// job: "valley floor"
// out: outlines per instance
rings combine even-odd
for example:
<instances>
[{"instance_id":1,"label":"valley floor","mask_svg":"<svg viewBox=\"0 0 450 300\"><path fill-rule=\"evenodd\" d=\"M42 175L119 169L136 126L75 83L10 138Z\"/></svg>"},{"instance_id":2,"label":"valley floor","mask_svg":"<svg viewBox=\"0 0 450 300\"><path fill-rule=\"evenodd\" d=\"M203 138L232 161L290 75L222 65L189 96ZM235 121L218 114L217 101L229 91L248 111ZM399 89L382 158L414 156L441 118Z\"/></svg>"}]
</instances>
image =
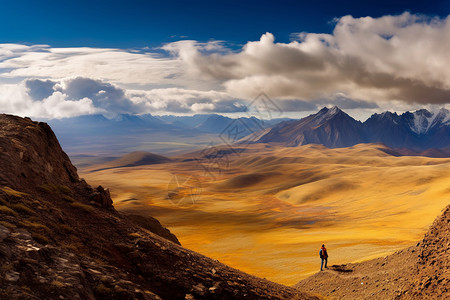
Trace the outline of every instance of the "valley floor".
<instances>
[{"instance_id":1,"label":"valley floor","mask_svg":"<svg viewBox=\"0 0 450 300\"><path fill-rule=\"evenodd\" d=\"M329 265L361 261L384 256L413 245L421 238L435 218L450 201L450 159L418 157L395 157L387 154L382 145L366 144L349 148L331 149L316 145L288 148L265 145L250 145L244 152L234 153L203 157L198 153L178 157L170 163L91 171L101 169L98 165L81 169L79 174L93 185L101 184L110 188L116 208L121 211L152 215L177 236L184 247L201 253L246 272L284 284L291 285L319 271L320 263L318 252L322 243L326 244L330 254Z\"/></svg>"}]
</instances>

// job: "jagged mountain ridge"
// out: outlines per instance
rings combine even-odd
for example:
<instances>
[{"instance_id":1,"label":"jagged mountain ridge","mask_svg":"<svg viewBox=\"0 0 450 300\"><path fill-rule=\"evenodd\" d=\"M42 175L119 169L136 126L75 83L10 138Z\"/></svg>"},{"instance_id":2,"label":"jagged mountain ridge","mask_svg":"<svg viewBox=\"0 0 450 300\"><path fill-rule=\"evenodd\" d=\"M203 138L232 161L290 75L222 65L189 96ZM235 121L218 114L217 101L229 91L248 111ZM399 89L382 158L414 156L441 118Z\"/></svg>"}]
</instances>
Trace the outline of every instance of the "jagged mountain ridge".
<instances>
[{"instance_id":1,"label":"jagged mountain ridge","mask_svg":"<svg viewBox=\"0 0 450 300\"><path fill-rule=\"evenodd\" d=\"M249 140L253 143L279 143L286 146L295 146L309 144L321 144L331 148L347 147L362 143L381 143L394 148L406 148L416 150L422 150L434 148L443 148L450 147L450 111L444 108L435 113L423 109L413 112L406 112L400 115L396 113L386 112L379 114L374 114L364 122L356 120L335 106L331 108L323 108L317 113L302 119L284 122L278 124L262 132L256 140L254 135L248 138L244 142Z\"/></svg>"},{"instance_id":2,"label":"jagged mountain ridge","mask_svg":"<svg viewBox=\"0 0 450 300\"><path fill-rule=\"evenodd\" d=\"M177 239L154 219L146 219L125 216L114 209L108 191L100 187L94 189L78 177L76 169L62 150L50 127L46 124L8 115L0 115L0 221L0 299L318 299L291 288L249 275L177 245Z\"/></svg>"},{"instance_id":3,"label":"jagged mountain ridge","mask_svg":"<svg viewBox=\"0 0 450 300\"><path fill-rule=\"evenodd\" d=\"M341 147L345 147L350 144L354 144L364 142L364 133L361 127L361 123L355 120L345 113L336 107L331 108L333 109L323 108L317 114L311 115L298 121L291 121L283 122L273 127L265 134L256 141L265 143L270 142L275 142L282 143L287 146L293 146L309 144L322 144L330 148Z\"/></svg>"}]
</instances>

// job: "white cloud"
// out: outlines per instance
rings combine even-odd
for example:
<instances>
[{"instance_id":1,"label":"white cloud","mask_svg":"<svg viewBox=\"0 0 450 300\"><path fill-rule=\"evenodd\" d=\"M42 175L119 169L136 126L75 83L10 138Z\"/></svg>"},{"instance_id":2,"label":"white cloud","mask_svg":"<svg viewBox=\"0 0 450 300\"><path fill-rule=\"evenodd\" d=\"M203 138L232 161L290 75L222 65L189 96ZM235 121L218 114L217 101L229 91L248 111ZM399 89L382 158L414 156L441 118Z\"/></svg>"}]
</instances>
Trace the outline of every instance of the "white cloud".
<instances>
[{"instance_id":1,"label":"white cloud","mask_svg":"<svg viewBox=\"0 0 450 300\"><path fill-rule=\"evenodd\" d=\"M144 106L143 110L152 113L209 113L214 112L223 113L242 112L246 111L245 102L233 98L227 93L215 91L206 91L190 90L178 88L168 88L164 89L153 89L148 91L130 90L125 93L135 104Z\"/></svg>"},{"instance_id":2,"label":"white cloud","mask_svg":"<svg viewBox=\"0 0 450 300\"><path fill-rule=\"evenodd\" d=\"M20 84L6 84L0 85L0 107L2 108L2 112L24 116L39 118L59 118L104 112L105 111L95 107L90 99L86 98L70 101L67 99L67 95L56 91L46 98L39 100L34 100L29 94L29 89L25 86L25 82Z\"/></svg>"},{"instance_id":3,"label":"white cloud","mask_svg":"<svg viewBox=\"0 0 450 300\"><path fill-rule=\"evenodd\" d=\"M287 43L275 43L272 33L263 34L259 41L249 42L237 53L224 53L203 54L194 43L177 43L166 46L192 69L205 76L222 81L227 91L235 96L250 99L263 90L273 97L290 99L295 98L310 100L333 97L338 93L344 93L350 97L370 101L391 101L396 100L411 103L450 103L450 61L447 56L450 51L450 17L444 19L432 18L406 13L396 16L356 18L345 16L338 20L333 34L302 33L298 35L298 40Z\"/></svg>"},{"instance_id":4,"label":"white cloud","mask_svg":"<svg viewBox=\"0 0 450 300\"><path fill-rule=\"evenodd\" d=\"M214 91L201 91L176 88L153 89L148 91L142 90L127 90L115 85L95 79L80 77L73 77L56 81L33 79L29 79L17 84L6 84L0 85L0 105L2 112L38 118L61 118L89 114L100 113L108 117L113 117L119 114L140 114L149 113L153 114L174 113L210 113L215 112L224 113L241 112L246 111L245 103L231 97L226 93Z\"/></svg>"},{"instance_id":5,"label":"white cloud","mask_svg":"<svg viewBox=\"0 0 450 300\"><path fill-rule=\"evenodd\" d=\"M130 51L115 49L81 48L53 48L49 46L29 46L5 44L0 44L0 69L9 70L1 73L1 77L8 78L26 78L30 77L56 79L71 77L77 77L98 78L122 84L164 84L166 76L172 76L178 73L179 62L175 60L160 58L155 53L134 53Z\"/></svg>"},{"instance_id":6,"label":"white cloud","mask_svg":"<svg viewBox=\"0 0 450 300\"><path fill-rule=\"evenodd\" d=\"M59 118L70 117L89 114L98 113L102 113L104 111L95 107L90 99L84 98L75 101L67 100L67 95L63 94L60 92L55 92L50 96L42 101L42 105L37 102L33 102L35 109L31 108L32 112L29 112L35 114L40 117L53 118Z\"/></svg>"}]
</instances>

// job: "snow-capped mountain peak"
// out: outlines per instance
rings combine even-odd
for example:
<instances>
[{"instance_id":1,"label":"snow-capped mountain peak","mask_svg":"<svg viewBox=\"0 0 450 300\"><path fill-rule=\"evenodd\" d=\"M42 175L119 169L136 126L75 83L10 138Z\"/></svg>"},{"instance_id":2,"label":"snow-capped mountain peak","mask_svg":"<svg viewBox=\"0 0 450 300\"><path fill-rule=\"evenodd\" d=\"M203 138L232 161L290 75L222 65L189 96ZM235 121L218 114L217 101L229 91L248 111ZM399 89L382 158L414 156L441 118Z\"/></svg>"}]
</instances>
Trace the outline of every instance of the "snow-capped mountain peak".
<instances>
[{"instance_id":1,"label":"snow-capped mountain peak","mask_svg":"<svg viewBox=\"0 0 450 300\"><path fill-rule=\"evenodd\" d=\"M315 124L319 125L319 124L323 123L323 121L329 120L340 112L343 112L336 106L335 106L331 108L324 107L315 115L314 120Z\"/></svg>"},{"instance_id":2,"label":"snow-capped mountain peak","mask_svg":"<svg viewBox=\"0 0 450 300\"><path fill-rule=\"evenodd\" d=\"M411 125L411 130L418 134L425 134L430 131L430 130L439 126L446 125L450 124L450 111L442 107L438 112L431 112L425 109L421 109L416 111L412 113L413 117L413 122Z\"/></svg>"},{"instance_id":3,"label":"snow-capped mountain peak","mask_svg":"<svg viewBox=\"0 0 450 300\"><path fill-rule=\"evenodd\" d=\"M449 125L450 123L450 111L444 108L441 108L436 115L435 120L434 118L434 123L439 123L445 125ZM436 124L432 124L433 127Z\"/></svg>"}]
</instances>

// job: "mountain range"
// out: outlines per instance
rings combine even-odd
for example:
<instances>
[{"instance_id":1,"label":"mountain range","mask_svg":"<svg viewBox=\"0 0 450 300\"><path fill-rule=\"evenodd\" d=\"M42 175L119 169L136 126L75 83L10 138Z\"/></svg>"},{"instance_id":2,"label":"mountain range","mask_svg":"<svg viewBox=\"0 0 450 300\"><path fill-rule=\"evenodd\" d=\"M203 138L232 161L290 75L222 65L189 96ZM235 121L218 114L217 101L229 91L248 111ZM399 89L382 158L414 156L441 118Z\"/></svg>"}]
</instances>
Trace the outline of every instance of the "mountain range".
<instances>
[{"instance_id":1,"label":"mountain range","mask_svg":"<svg viewBox=\"0 0 450 300\"><path fill-rule=\"evenodd\" d=\"M159 119L173 126L178 126L185 129L190 129L197 130L201 132L221 134L231 123L236 126L239 132L252 132L273 126L281 121L292 120L288 118L278 118L267 120L259 119L253 116L249 117L231 118L216 114L199 114L191 116L178 116L168 115L156 117Z\"/></svg>"},{"instance_id":2,"label":"mountain range","mask_svg":"<svg viewBox=\"0 0 450 300\"><path fill-rule=\"evenodd\" d=\"M330 148L348 147L361 143L382 143L393 148L405 148L417 151L434 148L445 148L450 147L450 111L444 108L434 113L424 109L413 112L406 112L400 115L396 113L386 112L374 114L364 122L357 121L336 106L331 108L325 107L316 113L299 120L291 120L282 122L257 134L248 137L240 142L265 143L276 143L286 146L294 146L310 144L321 144Z\"/></svg>"},{"instance_id":3,"label":"mountain range","mask_svg":"<svg viewBox=\"0 0 450 300\"><path fill-rule=\"evenodd\" d=\"M260 120L254 117L243 117L235 119L215 114L201 114L190 116L154 116L150 114L138 115L121 114L113 118L108 118L99 114L59 119L45 120L52 128L63 146L73 159L78 157L73 156L84 154L115 157L135 151L148 151L164 155L195 150L203 148L212 143L216 144L223 143L221 135L232 127L238 134L237 139L242 138L254 132L267 128L287 119Z\"/></svg>"},{"instance_id":4,"label":"mountain range","mask_svg":"<svg viewBox=\"0 0 450 300\"><path fill-rule=\"evenodd\" d=\"M291 120L287 118L283 118L268 120L262 120L255 117L241 117L235 119L216 114L199 114L191 116L175 116L171 115L155 116L148 114L139 115L121 114L113 118L107 118L99 113L92 115L84 115L75 117L59 119L45 120L57 133L59 132L65 135L72 135L82 131L84 135L103 135L101 136L141 133L158 130L174 134L194 135L204 133L220 133L225 130L230 123L235 122L241 131L250 130L252 131L259 130L272 126L282 121Z\"/></svg>"},{"instance_id":5,"label":"mountain range","mask_svg":"<svg viewBox=\"0 0 450 300\"><path fill-rule=\"evenodd\" d=\"M141 115L120 115L109 119L101 115L89 115L63 119L47 120L65 148L71 155L80 154L97 154L114 157L135 151L147 151L164 155L180 153L204 148L211 144L222 144L229 129L238 135L233 138L248 143L275 143L290 147L308 144L321 144L330 148L348 147L361 143L382 143L407 155L416 155L431 149L439 149L437 156L447 156L450 151L450 111L444 108L434 113L424 109L401 114L386 112L374 114L364 122L356 120L337 107L325 108L318 112L301 119L291 119L283 118L268 120L263 120L253 117L231 118L215 114L201 114L190 116L154 116L149 114Z\"/></svg>"}]
</instances>

